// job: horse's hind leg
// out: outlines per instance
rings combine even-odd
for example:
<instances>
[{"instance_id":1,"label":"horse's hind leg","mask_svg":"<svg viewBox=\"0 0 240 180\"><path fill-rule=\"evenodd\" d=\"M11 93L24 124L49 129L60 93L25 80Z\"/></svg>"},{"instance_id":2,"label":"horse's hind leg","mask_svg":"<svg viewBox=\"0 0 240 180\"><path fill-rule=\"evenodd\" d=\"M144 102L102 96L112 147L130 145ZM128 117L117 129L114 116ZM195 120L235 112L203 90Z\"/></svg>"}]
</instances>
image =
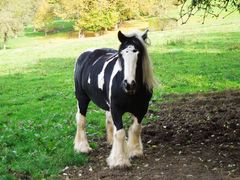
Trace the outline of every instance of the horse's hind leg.
<instances>
[{"instance_id":1,"label":"horse's hind leg","mask_svg":"<svg viewBox=\"0 0 240 180\"><path fill-rule=\"evenodd\" d=\"M107 138L107 142L112 145L113 141L113 127L114 129L113 125L113 122L111 114L109 111L106 111L106 128Z\"/></svg>"},{"instance_id":2,"label":"horse's hind leg","mask_svg":"<svg viewBox=\"0 0 240 180\"><path fill-rule=\"evenodd\" d=\"M143 149L141 137L141 132L142 128L141 125L138 120L134 115L133 118L133 123L130 127L128 133L128 143L129 157L134 157L143 155Z\"/></svg>"},{"instance_id":3,"label":"horse's hind leg","mask_svg":"<svg viewBox=\"0 0 240 180\"><path fill-rule=\"evenodd\" d=\"M87 153L91 151L92 150L90 146L89 145L87 138L85 127L86 127L86 113L89 102L90 101L88 97L84 96L82 96L82 97L78 99L78 110L76 114L77 131L75 136L74 145L74 149L76 152L80 152Z\"/></svg>"}]
</instances>

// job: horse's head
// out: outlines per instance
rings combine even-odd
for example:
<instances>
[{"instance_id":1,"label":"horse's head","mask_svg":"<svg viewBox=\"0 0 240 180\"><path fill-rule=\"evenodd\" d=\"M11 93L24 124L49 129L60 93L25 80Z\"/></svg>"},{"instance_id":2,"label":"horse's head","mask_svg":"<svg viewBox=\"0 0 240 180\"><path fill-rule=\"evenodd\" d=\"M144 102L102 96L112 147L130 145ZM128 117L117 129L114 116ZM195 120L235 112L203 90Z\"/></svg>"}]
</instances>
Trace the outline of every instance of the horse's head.
<instances>
[{"instance_id":1,"label":"horse's head","mask_svg":"<svg viewBox=\"0 0 240 180\"><path fill-rule=\"evenodd\" d=\"M137 68L141 68L140 70L142 70L142 65L143 57L145 49L144 50L144 45L145 41L147 38L147 34L148 30L147 30L142 33L142 32L133 33L128 35L124 35L120 30L118 33L118 38L121 43L120 47L119 48L119 55L122 67L123 67L124 71L124 78L122 83L122 87L125 92L130 95L131 95L135 94L137 86L138 86L138 81L136 77L137 73Z\"/></svg>"}]
</instances>

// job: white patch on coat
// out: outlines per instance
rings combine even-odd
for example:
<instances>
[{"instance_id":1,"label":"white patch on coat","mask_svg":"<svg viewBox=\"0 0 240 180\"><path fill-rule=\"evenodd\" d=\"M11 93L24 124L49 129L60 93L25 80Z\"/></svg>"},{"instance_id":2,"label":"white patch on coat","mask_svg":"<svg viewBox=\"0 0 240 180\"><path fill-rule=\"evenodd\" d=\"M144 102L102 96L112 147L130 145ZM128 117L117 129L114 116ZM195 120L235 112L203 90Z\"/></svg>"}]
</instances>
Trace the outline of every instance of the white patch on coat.
<instances>
[{"instance_id":1,"label":"white patch on coat","mask_svg":"<svg viewBox=\"0 0 240 180\"><path fill-rule=\"evenodd\" d=\"M139 125L137 118L135 116L133 119L134 123L130 126L128 133L128 143L129 157L134 157L143 155L143 147L141 137L141 132L142 128L140 123Z\"/></svg>"},{"instance_id":2,"label":"white patch on coat","mask_svg":"<svg viewBox=\"0 0 240 180\"><path fill-rule=\"evenodd\" d=\"M115 64L110 78L109 87L109 96L108 94L110 104L111 104L111 100L112 90L112 83L113 79L118 72L122 70L122 68L119 60L118 58Z\"/></svg>"},{"instance_id":3,"label":"white patch on coat","mask_svg":"<svg viewBox=\"0 0 240 180\"><path fill-rule=\"evenodd\" d=\"M127 80L127 83L131 84L135 79L137 65L138 55L139 52L138 51L134 52L135 51L135 47L133 45L129 45L129 46L121 51L122 56L124 60L124 80Z\"/></svg>"},{"instance_id":4,"label":"white patch on coat","mask_svg":"<svg viewBox=\"0 0 240 180\"><path fill-rule=\"evenodd\" d=\"M108 101L107 100L105 101L108 106L109 108L110 106L110 105Z\"/></svg>"},{"instance_id":5,"label":"white patch on coat","mask_svg":"<svg viewBox=\"0 0 240 180\"><path fill-rule=\"evenodd\" d=\"M80 152L87 153L91 151L93 149L89 146L88 142L85 129L86 125L86 120L85 116L81 115L79 111L79 107L78 109L78 112L76 114L77 130L74 142L74 149L76 152Z\"/></svg>"},{"instance_id":6,"label":"white patch on coat","mask_svg":"<svg viewBox=\"0 0 240 180\"><path fill-rule=\"evenodd\" d=\"M90 75L89 73L88 79L87 83L88 82L89 85L91 82Z\"/></svg>"},{"instance_id":7,"label":"white patch on coat","mask_svg":"<svg viewBox=\"0 0 240 180\"><path fill-rule=\"evenodd\" d=\"M114 129L113 142L113 143L110 155L107 159L107 162L110 168L117 167L127 167L131 166L128 155L128 149L126 141L125 131L126 130L122 129L117 131L115 130Z\"/></svg>"},{"instance_id":8,"label":"white patch on coat","mask_svg":"<svg viewBox=\"0 0 240 180\"><path fill-rule=\"evenodd\" d=\"M104 78L105 70L108 64L113 60L115 56L113 56L113 57L106 61L103 66L102 71L99 73L98 78L98 88L102 90L103 90L104 80Z\"/></svg>"}]
</instances>

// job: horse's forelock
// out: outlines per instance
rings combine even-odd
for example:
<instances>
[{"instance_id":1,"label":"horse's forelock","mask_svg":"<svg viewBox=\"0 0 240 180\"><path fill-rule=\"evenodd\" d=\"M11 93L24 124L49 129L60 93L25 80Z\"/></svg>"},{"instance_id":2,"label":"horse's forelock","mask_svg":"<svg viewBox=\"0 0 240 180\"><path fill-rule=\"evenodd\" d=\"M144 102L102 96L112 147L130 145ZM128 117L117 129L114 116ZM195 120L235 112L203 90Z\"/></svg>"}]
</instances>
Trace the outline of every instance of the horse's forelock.
<instances>
[{"instance_id":1,"label":"horse's forelock","mask_svg":"<svg viewBox=\"0 0 240 180\"><path fill-rule=\"evenodd\" d=\"M140 30L136 30L134 31L133 31L127 34L123 34L127 37L134 37L140 40L140 41L144 46L146 44L142 36L144 35L144 32L138 31Z\"/></svg>"}]
</instances>

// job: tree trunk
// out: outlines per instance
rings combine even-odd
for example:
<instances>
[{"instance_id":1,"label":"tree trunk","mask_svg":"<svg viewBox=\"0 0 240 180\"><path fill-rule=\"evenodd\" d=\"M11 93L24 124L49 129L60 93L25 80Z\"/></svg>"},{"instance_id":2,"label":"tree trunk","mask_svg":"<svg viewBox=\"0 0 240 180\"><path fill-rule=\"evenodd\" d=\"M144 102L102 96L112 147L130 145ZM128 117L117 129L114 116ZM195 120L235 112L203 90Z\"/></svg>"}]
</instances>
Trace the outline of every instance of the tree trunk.
<instances>
[{"instance_id":1,"label":"tree trunk","mask_svg":"<svg viewBox=\"0 0 240 180\"><path fill-rule=\"evenodd\" d=\"M3 50L6 50L6 45L7 44L3 43Z\"/></svg>"},{"instance_id":2,"label":"tree trunk","mask_svg":"<svg viewBox=\"0 0 240 180\"><path fill-rule=\"evenodd\" d=\"M78 37L80 40L81 36L81 30L79 30L78 33Z\"/></svg>"},{"instance_id":3,"label":"tree trunk","mask_svg":"<svg viewBox=\"0 0 240 180\"><path fill-rule=\"evenodd\" d=\"M78 38L83 38L84 37L83 30L81 28L78 32Z\"/></svg>"},{"instance_id":4,"label":"tree trunk","mask_svg":"<svg viewBox=\"0 0 240 180\"><path fill-rule=\"evenodd\" d=\"M116 32L119 28L119 23L117 23L116 25L115 23L114 29Z\"/></svg>"},{"instance_id":5,"label":"tree trunk","mask_svg":"<svg viewBox=\"0 0 240 180\"><path fill-rule=\"evenodd\" d=\"M7 36L8 36L7 33L6 31L4 34L3 48L5 50L6 50Z\"/></svg>"}]
</instances>

